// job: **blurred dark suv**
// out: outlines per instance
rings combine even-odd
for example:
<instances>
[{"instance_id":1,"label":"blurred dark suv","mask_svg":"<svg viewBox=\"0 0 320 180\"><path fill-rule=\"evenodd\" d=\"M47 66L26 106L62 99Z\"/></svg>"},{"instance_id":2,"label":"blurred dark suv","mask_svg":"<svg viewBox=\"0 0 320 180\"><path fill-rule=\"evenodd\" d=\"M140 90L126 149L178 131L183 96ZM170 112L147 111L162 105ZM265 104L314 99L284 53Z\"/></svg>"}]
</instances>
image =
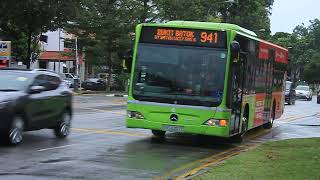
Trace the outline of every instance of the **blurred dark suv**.
<instances>
[{"instance_id":1,"label":"blurred dark suv","mask_svg":"<svg viewBox=\"0 0 320 180\"><path fill-rule=\"evenodd\" d=\"M0 137L5 139L9 144L19 144L23 139L23 132L26 131L37 130L45 128L53 129L56 136L60 138L63 138L69 135L72 116L72 93L59 75L55 73L44 70L29 70L7 69L0 69Z\"/></svg>"},{"instance_id":2,"label":"blurred dark suv","mask_svg":"<svg viewBox=\"0 0 320 180\"><path fill-rule=\"evenodd\" d=\"M290 81L286 81L285 97L285 102L289 104L290 105L294 105L295 103L296 97L296 93L292 82Z\"/></svg>"}]
</instances>

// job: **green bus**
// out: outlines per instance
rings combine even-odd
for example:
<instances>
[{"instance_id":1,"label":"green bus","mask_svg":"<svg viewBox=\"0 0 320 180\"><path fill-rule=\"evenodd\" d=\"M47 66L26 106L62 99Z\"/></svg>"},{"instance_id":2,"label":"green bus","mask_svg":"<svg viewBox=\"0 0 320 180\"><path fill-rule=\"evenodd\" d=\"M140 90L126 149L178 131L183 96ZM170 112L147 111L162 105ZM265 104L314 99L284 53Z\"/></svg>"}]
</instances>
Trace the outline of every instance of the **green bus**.
<instances>
[{"instance_id":1,"label":"green bus","mask_svg":"<svg viewBox=\"0 0 320 180\"><path fill-rule=\"evenodd\" d=\"M198 134L222 137L232 137L236 140L241 141L244 133L249 130L259 126L271 128L274 120L282 115L284 107L284 96L288 51L286 49L258 38L255 33L233 24L183 21L172 21L164 24L139 24L136 28L136 39L131 61L131 76L128 99L126 126L130 128L136 128L151 129L155 136L164 137L166 132Z\"/></svg>"}]
</instances>

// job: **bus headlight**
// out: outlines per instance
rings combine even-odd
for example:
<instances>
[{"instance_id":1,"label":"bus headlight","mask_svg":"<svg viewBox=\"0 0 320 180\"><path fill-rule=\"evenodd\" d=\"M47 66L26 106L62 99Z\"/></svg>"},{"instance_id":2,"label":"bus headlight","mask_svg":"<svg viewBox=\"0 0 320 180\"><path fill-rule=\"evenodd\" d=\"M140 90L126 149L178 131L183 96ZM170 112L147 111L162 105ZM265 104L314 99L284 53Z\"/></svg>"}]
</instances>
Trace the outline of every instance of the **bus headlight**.
<instances>
[{"instance_id":1,"label":"bus headlight","mask_svg":"<svg viewBox=\"0 0 320 180\"><path fill-rule=\"evenodd\" d=\"M144 119L144 116L142 115L143 114L137 111L129 111L128 109L127 114L127 116L130 118L140 119Z\"/></svg>"},{"instance_id":2,"label":"bus headlight","mask_svg":"<svg viewBox=\"0 0 320 180\"><path fill-rule=\"evenodd\" d=\"M227 120L223 119L214 119L212 118L208 120L203 124L206 125L211 126L215 126L226 127L227 125Z\"/></svg>"}]
</instances>

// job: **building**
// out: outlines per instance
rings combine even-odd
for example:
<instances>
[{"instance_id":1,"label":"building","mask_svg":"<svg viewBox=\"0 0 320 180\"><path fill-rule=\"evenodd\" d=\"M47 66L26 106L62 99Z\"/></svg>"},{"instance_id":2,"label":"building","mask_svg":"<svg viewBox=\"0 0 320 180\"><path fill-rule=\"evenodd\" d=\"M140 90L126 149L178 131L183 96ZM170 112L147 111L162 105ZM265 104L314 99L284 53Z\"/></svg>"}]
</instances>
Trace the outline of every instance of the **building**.
<instances>
[{"instance_id":1,"label":"building","mask_svg":"<svg viewBox=\"0 0 320 180\"><path fill-rule=\"evenodd\" d=\"M66 33L61 29L56 30L58 31L53 31L47 32L43 34L45 41L41 42L41 51L37 61L33 62L30 68L39 68L46 69L54 71L58 73L71 73L75 75L77 74L76 68L78 63L78 72L81 80L84 80L84 71L85 67L84 58L84 54L78 52L78 61L76 57L76 38L74 35Z\"/></svg>"}]
</instances>

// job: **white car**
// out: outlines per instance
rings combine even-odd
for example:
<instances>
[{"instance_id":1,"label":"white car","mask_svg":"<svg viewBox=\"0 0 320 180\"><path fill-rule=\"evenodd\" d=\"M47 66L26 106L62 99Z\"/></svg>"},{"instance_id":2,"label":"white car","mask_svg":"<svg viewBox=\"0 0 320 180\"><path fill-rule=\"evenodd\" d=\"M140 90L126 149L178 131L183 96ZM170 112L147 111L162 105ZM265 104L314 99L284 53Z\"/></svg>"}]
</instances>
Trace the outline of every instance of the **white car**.
<instances>
[{"instance_id":1,"label":"white car","mask_svg":"<svg viewBox=\"0 0 320 180\"><path fill-rule=\"evenodd\" d=\"M307 99L309 101L313 100L312 99L312 91L309 86L304 85L300 85L298 86L297 86L295 90L296 92L296 98L299 99Z\"/></svg>"},{"instance_id":2,"label":"white car","mask_svg":"<svg viewBox=\"0 0 320 180\"><path fill-rule=\"evenodd\" d=\"M68 86L70 88L74 88L74 80L77 79L77 76L70 73L64 73L65 78L64 81ZM80 81L79 83L79 88L80 86Z\"/></svg>"}]
</instances>

